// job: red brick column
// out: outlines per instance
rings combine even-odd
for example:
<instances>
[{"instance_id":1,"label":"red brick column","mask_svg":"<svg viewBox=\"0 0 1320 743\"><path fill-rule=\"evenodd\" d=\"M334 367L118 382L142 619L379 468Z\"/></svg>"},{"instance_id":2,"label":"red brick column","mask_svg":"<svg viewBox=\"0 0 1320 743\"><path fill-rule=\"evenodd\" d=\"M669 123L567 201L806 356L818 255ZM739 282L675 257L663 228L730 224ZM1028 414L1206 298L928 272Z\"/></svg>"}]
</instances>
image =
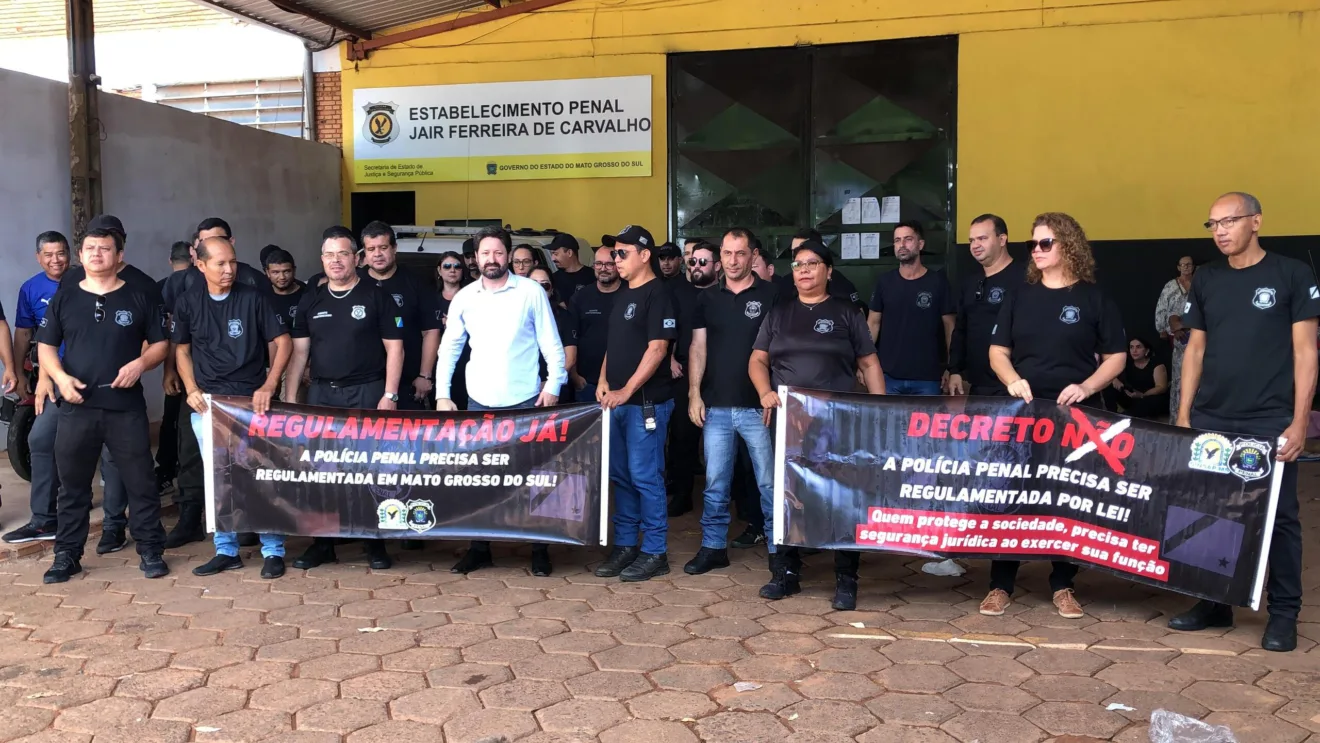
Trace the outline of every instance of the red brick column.
<instances>
[{"instance_id":1,"label":"red brick column","mask_svg":"<svg viewBox=\"0 0 1320 743\"><path fill-rule=\"evenodd\" d=\"M342 147L343 137L343 119L340 71L314 73L315 97L315 116L316 136L318 141Z\"/></svg>"}]
</instances>

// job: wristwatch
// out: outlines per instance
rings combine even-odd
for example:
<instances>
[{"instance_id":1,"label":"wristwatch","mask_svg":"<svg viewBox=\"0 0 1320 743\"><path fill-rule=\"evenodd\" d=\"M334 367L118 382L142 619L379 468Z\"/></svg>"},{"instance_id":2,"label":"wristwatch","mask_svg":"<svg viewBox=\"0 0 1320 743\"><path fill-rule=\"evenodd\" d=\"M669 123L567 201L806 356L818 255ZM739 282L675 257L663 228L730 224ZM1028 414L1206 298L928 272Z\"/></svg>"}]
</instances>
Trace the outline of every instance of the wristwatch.
<instances>
[{"instance_id":1,"label":"wristwatch","mask_svg":"<svg viewBox=\"0 0 1320 743\"><path fill-rule=\"evenodd\" d=\"M393 402L399 402L399 395L396 393L386 392L384 396L389 400Z\"/></svg>"}]
</instances>

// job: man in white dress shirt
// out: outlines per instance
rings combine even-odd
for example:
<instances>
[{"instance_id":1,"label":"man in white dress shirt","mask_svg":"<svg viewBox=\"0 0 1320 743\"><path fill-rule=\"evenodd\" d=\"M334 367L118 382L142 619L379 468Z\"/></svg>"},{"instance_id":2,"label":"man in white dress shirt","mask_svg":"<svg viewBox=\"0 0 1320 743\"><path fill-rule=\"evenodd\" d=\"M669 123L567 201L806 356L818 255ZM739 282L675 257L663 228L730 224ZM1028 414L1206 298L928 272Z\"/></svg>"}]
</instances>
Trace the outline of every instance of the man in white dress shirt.
<instances>
[{"instance_id":1,"label":"man in white dress shirt","mask_svg":"<svg viewBox=\"0 0 1320 743\"><path fill-rule=\"evenodd\" d=\"M547 293L539 283L510 273L509 266L512 247L510 233L494 227L483 229L473 237L481 279L461 289L451 302L440 347L436 375L437 411L457 410L449 396L452 376L465 342L472 350L466 369L470 410L496 410L555 405L567 377L565 355ZM467 553L450 570L455 573L467 573L493 564L489 541L473 541ZM549 576L552 570L547 545L535 544L532 556L532 575ZM544 355L548 368L544 385L539 380L539 360Z\"/></svg>"}]
</instances>

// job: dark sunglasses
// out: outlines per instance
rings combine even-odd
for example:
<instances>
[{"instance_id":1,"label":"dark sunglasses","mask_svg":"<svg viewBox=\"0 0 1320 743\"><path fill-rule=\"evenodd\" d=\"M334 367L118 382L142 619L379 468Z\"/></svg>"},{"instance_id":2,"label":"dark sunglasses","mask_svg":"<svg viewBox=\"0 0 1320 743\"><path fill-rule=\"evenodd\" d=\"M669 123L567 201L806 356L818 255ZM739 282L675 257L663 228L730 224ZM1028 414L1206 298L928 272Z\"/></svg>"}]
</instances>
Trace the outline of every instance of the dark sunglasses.
<instances>
[{"instance_id":1,"label":"dark sunglasses","mask_svg":"<svg viewBox=\"0 0 1320 743\"><path fill-rule=\"evenodd\" d=\"M464 268L463 264L448 263L444 263L439 267L443 270L456 270Z\"/></svg>"},{"instance_id":2,"label":"dark sunglasses","mask_svg":"<svg viewBox=\"0 0 1320 743\"><path fill-rule=\"evenodd\" d=\"M1025 241L1030 252L1034 252L1038 249L1043 252L1049 252L1053 249L1054 245L1058 243L1058 240L1054 238L1048 238L1037 241L1033 240Z\"/></svg>"},{"instance_id":3,"label":"dark sunglasses","mask_svg":"<svg viewBox=\"0 0 1320 743\"><path fill-rule=\"evenodd\" d=\"M553 291L553 284L549 282L537 282L548 292Z\"/></svg>"},{"instance_id":4,"label":"dark sunglasses","mask_svg":"<svg viewBox=\"0 0 1320 743\"><path fill-rule=\"evenodd\" d=\"M688 265L692 267L701 266L703 267L713 262L711 259L703 258L692 258L688 260Z\"/></svg>"},{"instance_id":5,"label":"dark sunglasses","mask_svg":"<svg viewBox=\"0 0 1320 743\"><path fill-rule=\"evenodd\" d=\"M625 249L615 249L610 251L611 258L615 260L619 260L626 259L629 253L629 251Z\"/></svg>"},{"instance_id":6,"label":"dark sunglasses","mask_svg":"<svg viewBox=\"0 0 1320 743\"><path fill-rule=\"evenodd\" d=\"M105 316L104 304L105 300L105 296L97 296L95 304L94 315L94 319L96 323L100 323L104 320Z\"/></svg>"}]
</instances>

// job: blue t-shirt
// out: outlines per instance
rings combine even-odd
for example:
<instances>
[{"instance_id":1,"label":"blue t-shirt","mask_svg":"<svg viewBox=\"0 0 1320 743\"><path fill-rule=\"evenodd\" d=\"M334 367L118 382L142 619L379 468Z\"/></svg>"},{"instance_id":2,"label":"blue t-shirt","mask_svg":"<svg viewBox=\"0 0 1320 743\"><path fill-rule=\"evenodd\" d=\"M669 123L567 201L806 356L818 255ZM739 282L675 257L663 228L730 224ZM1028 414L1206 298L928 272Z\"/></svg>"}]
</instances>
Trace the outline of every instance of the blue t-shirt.
<instances>
[{"instance_id":1,"label":"blue t-shirt","mask_svg":"<svg viewBox=\"0 0 1320 743\"><path fill-rule=\"evenodd\" d=\"M15 327L32 329L37 327L44 316L48 305L59 286L59 282L51 279L43 272L35 275L23 283L19 293L15 321Z\"/></svg>"},{"instance_id":2,"label":"blue t-shirt","mask_svg":"<svg viewBox=\"0 0 1320 743\"><path fill-rule=\"evenodd\" d=\"M47 307L61 283L51 279L41 271L23 283L19 291L15 321L15 328L36 329L45 316ZM64 354L63 343L58 352L61 359ZM35 343L31 346L35 353Z\"/></svg>"}]
</instances>

